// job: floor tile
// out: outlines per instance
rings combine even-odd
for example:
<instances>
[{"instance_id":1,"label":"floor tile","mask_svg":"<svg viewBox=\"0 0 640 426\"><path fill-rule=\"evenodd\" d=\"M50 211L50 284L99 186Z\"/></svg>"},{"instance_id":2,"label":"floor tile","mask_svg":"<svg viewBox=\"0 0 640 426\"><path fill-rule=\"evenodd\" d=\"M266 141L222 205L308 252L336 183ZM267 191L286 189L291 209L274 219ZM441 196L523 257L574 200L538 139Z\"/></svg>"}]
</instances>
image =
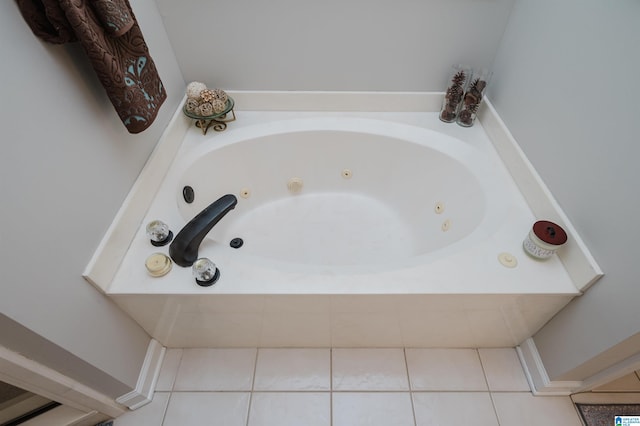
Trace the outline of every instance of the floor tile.
<instances>
[{"instance_id":1,"label":"floor tile","mask_svg":"<svg viewBox=\"0 0 640 426\"><path fill-rule=\"evenodd\" d=\"M162 424L169 399L171 393L165 392L156 392L153 397L152 401L148 404L143 406L136 410L130 411L115 419L114 426L158 426Z\"/></svg>"},{"instance_id":2,"label":"floor tile","mask_svg":"<svg viewBox=\"0 0 640 426\"><path fill-rule=\"evenodd\" d=\"M259 349L256 367L254 390L291 391L325 391L330 390L330 349Z\"/></svg>"},{"instance_id":3,"label":"floor tile","mask_svg":"<svg viewBox=\"0 0 640 426\"><path fill-rule=\"evenodd\" d=\"M254 392L252 398L248 426L327 426L331 425L330 393L296 392L289 393L281 392Z\"/></svg>"},{"instance_id":4,"label":"floor tile","mask_svg":"<svg viewBox=\"0 0 640 426\"><path fill-rule=\"evenodd\" d=\"M216 425L235 426L246 426L250 395L248 392L173 392L167 408L165 419L163 426L212 426Z\"/></svg>"},{"instance_id":5,"label":"floor tile","mask_svg":"<svg viewBox=\"0 0 640 426\"><path fill-rule=\"evenodd\" d=\"M172 389L179 366L182 355L183 349L167 349L164 356L160 372L155 389L157 391L171 391Z\"/></svg>"},{"instance_id":6,"label":"floor tile","mask_svg":"<svg viewBox=\"0 0 640 426\"><path fill-rule=\"evenodd\" d=\"M508 393L497 392L492 394L492 396L500 425L537 426L581 426L582 423L570 397L551 397L533 396L530 392Z\"/></svg>"},{"instance_id":7,"label":"floor tile","mask_svg":"<svg viewBox=\"0 0 640 426\"><path fill-rule=\"evenodd\" d=\"M497 349L479 349L478 351L486 377L488 385L490 391L531 391L515 349L509 348Z\"/></svg>"},{"instance_id":8,"label":"floor tile","mask_svg":"<svg viewBox=\"0 0 640 426\"><path fill-rule=\"evenodd\" d=\"M403 349L332 349L332 360L333 390L342 391L373 390L409 390L407 372Z\"/></svg>"},{"instance_id":9,"label":"floor tile","mask_svg":"<svg viewBox=\"0 0 640 426\"><path fill-rule=\"evenodd\" d=\"M410 392L370 392L366 393L350 392L336 392L332 394L333 400L333 426L415 426L412 409Z\"/></svg>"},{"instance_id":10,"label":"floor tile","mask_svg":"<svg viewBox=\"0 0 640 426\"><path fill-rule=\"evenodd\" d=\"M499 426L490 396L488 392L413 392L413 401L417 426L440 426L450 424L481 426Z\"/></svg>"},{"instance_id":11,"label":"floor tile","mask_svg":"<svg viewBox=\"0 0 640 426\"><path fill-rule=\"evenodd\" d=\"M407 360L411 390L446 391L484 391L488 390L485 378L477 351L473 349L406 349Z\"/></svg>"},{"instance_id":12,"label":"floor tile","mask_svg":"<svg viewBox=\"0 0 640 426\"><path fill-rule=\"evenodd\" d=\"M251 390L257 350L253 348L246 349L184 349L174 386L174 391L232 391Z\"/></svg>"}]
</instances>

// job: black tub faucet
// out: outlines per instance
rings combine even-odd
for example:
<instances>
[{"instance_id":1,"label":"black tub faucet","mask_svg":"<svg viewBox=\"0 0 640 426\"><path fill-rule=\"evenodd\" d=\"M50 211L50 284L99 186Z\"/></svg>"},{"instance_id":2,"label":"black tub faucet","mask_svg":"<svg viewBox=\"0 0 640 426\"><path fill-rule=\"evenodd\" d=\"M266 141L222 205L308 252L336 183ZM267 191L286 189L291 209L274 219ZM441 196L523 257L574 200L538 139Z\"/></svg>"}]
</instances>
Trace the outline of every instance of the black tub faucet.
<instances>
[{"instance_id":1,"label":"black tub faucet","mask_svg":"<svg viewBox=\"0 0 640 426\"><path fill-rule=\"evenodd\" d=\"M203 210L198 214L181 229L174 239L169 248L169 253L174 262L180 266L186 267L190 266L197 260L199 247L203 239L214 226L230 211L236 207L237 199L233 194L228 194L221 197Z\"/></svg>"}]
</instances>

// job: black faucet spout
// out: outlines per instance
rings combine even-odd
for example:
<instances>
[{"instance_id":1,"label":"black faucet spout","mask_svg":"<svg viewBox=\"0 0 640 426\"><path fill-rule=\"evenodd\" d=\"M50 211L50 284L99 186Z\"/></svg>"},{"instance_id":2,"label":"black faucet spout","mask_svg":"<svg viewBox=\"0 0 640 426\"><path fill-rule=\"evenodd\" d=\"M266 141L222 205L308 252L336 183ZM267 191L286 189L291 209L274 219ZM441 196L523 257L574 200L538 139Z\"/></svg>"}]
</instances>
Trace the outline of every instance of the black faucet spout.
<instances>
[{"instance_id":1,"label":"black faucet spout","mask_svg":"<svg viewBox=\"0 0 640 426\"><path fill-rule=\"evenodd\" d=\"M169 253L174 262L180 266L187 267L192 265L198 257L198 252L201 242L212 228L230 211L236 207L237 199L233 194L228 194L221 197L203 210L198 214L181 229L174 239L169 248Z\"/></svg>"}]
</instances>

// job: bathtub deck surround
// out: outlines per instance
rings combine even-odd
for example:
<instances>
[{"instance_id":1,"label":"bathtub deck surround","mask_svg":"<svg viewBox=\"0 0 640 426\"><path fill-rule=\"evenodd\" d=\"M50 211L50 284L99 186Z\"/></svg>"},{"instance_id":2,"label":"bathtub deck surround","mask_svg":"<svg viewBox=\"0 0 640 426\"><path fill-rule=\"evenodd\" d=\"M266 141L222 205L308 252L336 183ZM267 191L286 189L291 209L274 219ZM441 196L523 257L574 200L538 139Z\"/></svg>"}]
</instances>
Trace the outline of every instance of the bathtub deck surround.
<instances>
[{"instance_id":1,"label":"bathtub deck surround","mask_svg":"<svg viewBox=\"0 0 640 426\"><path fill-rule=\"evenodd\" d=\"M544 187L532 190L529 185L542 183L521 159L489 103L480 112L475 126L467 128L445 124L438 119L443 94L299 93L235 93L238 120L224 132L203 136L195 127L184 130L183 140L166 142L177 152L172 165L159 170L151 160L139 186L155 192L125 253L117 253L107 236L102 248L121 263L115 268L101 267L99 252L85 272L88 279L107 294L162 344L169 347L476 347L517 346L602 274L580 239ZM238 206L217 224L202 242L199 255L212 259L220 269L220 280L206 289L195 284L189 268L174 267L169 274L157 279L145 272L144 261L158 247L151 247L143 225L156 218L166 222L177 231L206 205L228 192L238 195ZM544 205L545 216L564 226L571 238L562 253L541 263L524 254L521 239L540 215L531 205ZM193 187L194 203L186 203L182 196L185 186ZM229 244L238 237L245 243L237 249ZM291 179L299 179L296 192L289 189ZM164 176L159 181L144 176ZM142 211L139 206L122 208Z\"/></svg>"}]
</instances>

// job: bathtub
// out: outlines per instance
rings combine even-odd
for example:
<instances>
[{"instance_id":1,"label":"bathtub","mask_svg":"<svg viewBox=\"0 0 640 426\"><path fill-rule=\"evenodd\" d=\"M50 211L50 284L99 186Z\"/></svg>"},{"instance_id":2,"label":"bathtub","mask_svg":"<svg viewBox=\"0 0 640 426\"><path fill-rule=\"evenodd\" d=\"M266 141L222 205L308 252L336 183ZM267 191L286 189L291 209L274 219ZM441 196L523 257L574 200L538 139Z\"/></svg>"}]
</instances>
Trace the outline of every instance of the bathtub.
<instances>
[{"instance_id":1,"label":"bathtub","mask_svg":"<svg viewBox=\"0 0 640 426\"><path fill-rule=\"evenodd\" d=\"M495 347L514 346L526 339L579 293L557 258L542 263L525 256L520 244L535 219L480 124L468 130L438 122L436 113L413 114L256 112L245 111L225 132L202 136L196 128L189 130L106 293L154 338L167 347ZM144 260L154 252L168 253L168 247L151 247L143 229L148 222L157 218L168 223L175 234L204 207L227 193L237 196L238 205L220 220L200 245L199 256L212 259L220 270L220 278L212 287L198 287L189 269L175 265L166 277L154 278L145 273ZM187 185L193 189L194 202L186 202L182 192ZM244 242L240 248L232 248L229 241L240 237Z\"/></svg>"},{"instance_id":2,"label":"bathtub","mask_svg":"<svg viewBox=\"0 0 640 426\"><path fill-rule=\"evenodd\" d=\"M477 149L454 138L431 130L396 123L356 118L322 118L287 120L226 134L215 144L199 146L176 166L183 171L174 192L181 216L186 222L212 202L227 193L237 194L238 204L209 234L203 250L225 251L245 262L271 269L315 273L338 277L343 274L376 272L424 264L493 233L507 213L504 184L484 154ZM187 186L194 189L195 201L187 204L182 196L182 189ZM245 244L239 250L229 250L229 241L235 238L242 238Z\"/></svg>"}]
</instances>

